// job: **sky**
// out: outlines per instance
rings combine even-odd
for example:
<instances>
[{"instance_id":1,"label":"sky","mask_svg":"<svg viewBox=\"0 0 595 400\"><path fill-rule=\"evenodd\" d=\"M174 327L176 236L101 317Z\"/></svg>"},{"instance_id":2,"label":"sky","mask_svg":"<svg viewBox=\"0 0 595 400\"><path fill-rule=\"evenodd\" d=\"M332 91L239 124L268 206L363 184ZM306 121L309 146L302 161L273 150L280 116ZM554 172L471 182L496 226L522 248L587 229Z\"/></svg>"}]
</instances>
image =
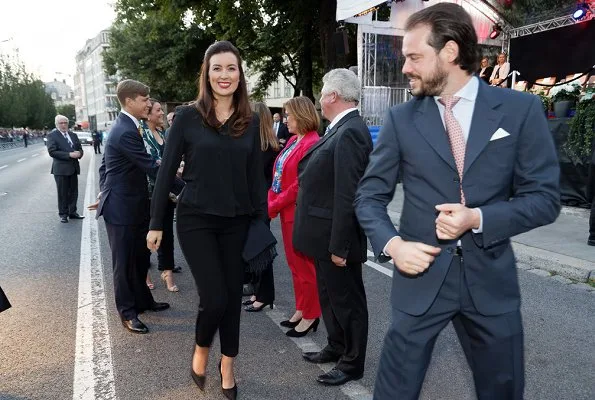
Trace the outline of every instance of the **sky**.
<instances>
[{"instance_id":1,"label":"sky","mask_svg":"<svg viewBox=\"0 0 595 400\"><path fill-rule=\"evenodd\" d=\"M25 64L29 72L34 73L45 82L63 78L72 86L76 53L82 49L86 41L96 36L100 31L109 27L116 16L112 8L115 0L0 0L0 53L12 55L18 54L19 59Z\"/></svg>"}]
</instances>

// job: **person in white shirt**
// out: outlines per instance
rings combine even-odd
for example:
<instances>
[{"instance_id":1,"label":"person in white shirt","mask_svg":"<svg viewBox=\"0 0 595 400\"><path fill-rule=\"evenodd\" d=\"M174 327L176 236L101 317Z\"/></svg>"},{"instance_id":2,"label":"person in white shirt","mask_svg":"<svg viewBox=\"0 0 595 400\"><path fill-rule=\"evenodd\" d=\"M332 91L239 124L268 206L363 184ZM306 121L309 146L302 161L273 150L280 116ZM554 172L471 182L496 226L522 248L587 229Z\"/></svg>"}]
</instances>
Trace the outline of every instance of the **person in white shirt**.
<instances>
[{"instance_id":1,"label":"person in white shirt","mask_svg":"<svg viewBox=\"0 0 595 400\"><path fill-rule=\"evenodd\" d=\"M507 83L506 79L510 71L510 65L507 61L507 55L504 53L500 53L498 56L498 61L492 72L490 79L490 84L493 86L507 87Z\"/></svg>"}]
</instances>

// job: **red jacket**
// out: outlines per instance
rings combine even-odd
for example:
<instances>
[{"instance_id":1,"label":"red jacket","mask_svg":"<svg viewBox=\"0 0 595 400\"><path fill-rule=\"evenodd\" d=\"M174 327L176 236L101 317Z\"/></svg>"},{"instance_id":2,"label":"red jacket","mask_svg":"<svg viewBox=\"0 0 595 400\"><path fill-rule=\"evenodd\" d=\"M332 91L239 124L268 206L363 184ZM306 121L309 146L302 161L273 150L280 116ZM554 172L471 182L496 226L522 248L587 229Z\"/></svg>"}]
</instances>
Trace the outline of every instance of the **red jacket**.
<instances>
[{"instance_id":1,"label":"red jacket","mask_svg":"<svg viewBox=\"0 0 595 400\"><path fill-rule=\"evenodd\" d=\"M320 139L316 131L312 131L305 134L305 136L297 143L295 148L285 161L281 178L281 192L277 194L270 187L268 193L268 212L271 219L280 214L283 221L290 222L294 220L295 206L298 190L298 165L301 160L307 151ZM285 148L289 148L289 146L297 140L297 135L293 135L288 141ZM276 165L277 161L283 152L281 152L277 157L274 165Z\"/></svg>"}]
</instances>

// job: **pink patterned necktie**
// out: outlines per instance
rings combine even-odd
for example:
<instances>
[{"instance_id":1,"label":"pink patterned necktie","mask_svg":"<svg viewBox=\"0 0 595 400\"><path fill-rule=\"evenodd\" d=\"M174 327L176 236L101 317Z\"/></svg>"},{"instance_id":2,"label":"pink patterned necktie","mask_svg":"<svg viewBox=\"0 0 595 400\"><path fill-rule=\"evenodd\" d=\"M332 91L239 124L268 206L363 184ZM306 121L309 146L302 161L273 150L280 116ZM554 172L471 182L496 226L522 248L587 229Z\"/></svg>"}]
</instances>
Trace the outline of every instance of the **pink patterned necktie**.
<instances>
[{"instance_id":1,"label":"pink patterned necktie","mask_svg":"<svg viewBox=\"0 0 595 400\"><path fill-rule=\"evenodd\" d=\"M444 119L452 153L454 157L456 166L458 172L461 197L461 203L465 206L465 199L462 186L465 155L466 144L462 129L459 123L455 118L452 109L460 99L460 97L449 95L440 97L439 102L445 106Z\"/></svg>"}]
</instances>

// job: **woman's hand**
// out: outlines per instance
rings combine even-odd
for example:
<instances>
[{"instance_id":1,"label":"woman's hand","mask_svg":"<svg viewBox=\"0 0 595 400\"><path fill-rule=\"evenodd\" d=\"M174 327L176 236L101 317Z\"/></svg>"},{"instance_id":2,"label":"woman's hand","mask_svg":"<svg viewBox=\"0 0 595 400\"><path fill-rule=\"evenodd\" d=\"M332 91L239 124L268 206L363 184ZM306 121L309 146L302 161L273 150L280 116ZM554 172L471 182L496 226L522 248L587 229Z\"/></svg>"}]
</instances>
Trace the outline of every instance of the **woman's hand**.
<instances>
[{"instance_id":1,"label":"woman's hand","mask_svg":"<svg viewBox=\"0 0 595 400\"><path fill-rule=\"evenodd\" d=\"M154 252L158 250L160 246L161 240L162 242L163 231L157 230L150 230L147 235L146 239L147 241L147 245L148 249Z\"/></svg>"}]
</instances>

